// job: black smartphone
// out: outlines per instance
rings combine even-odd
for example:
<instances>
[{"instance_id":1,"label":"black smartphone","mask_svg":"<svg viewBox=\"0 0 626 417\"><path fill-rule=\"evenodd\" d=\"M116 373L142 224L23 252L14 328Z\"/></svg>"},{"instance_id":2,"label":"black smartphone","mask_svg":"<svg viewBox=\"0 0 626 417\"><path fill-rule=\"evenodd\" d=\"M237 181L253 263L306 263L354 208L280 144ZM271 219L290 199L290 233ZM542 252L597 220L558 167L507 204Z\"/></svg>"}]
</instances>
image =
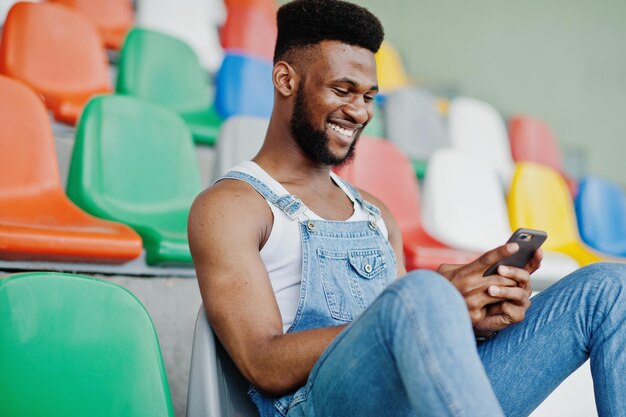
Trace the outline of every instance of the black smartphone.
<instances>
[{"instance_id":1,"label":"black smartphone","mask_svg":"<svg viewBox=\"0 0 626 417\"><path fill-rule=\"evenodd\" d=\"M532 258L535 252L544 242L547 238L547 233L543 231L520 228L514 232L507 242L508 243L514 242L518 244L519 248L518 252L503 259L497 262L488 268L483 275L484 276L492 275L497 273L497 268L501 265L523 268Z\"/></svg>"}]
</instances>

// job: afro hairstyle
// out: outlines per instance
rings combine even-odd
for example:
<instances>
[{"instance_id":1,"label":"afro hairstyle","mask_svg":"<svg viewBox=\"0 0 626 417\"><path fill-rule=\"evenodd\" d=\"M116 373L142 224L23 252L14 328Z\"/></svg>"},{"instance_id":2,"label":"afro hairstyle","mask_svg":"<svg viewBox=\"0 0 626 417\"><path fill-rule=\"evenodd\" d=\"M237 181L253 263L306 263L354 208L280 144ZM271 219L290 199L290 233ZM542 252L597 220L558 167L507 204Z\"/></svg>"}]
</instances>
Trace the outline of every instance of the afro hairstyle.
<instances>
[{"instance_id":1,"label":"afro hairstyle","mask_svg":"<svg viewBox=\"0 0 626 417\"><path fill-rule=\"evenodd\" d=\"M333 40L368 49L374 53L378 51L384 37L384 31L380 20L365 8L349 2L340 0L294 0L280 7L277 13L278 34L274 54L274 64L284 58L287 53L292 50L318 44L325 40Z\"/></svg>"}]
</instances>

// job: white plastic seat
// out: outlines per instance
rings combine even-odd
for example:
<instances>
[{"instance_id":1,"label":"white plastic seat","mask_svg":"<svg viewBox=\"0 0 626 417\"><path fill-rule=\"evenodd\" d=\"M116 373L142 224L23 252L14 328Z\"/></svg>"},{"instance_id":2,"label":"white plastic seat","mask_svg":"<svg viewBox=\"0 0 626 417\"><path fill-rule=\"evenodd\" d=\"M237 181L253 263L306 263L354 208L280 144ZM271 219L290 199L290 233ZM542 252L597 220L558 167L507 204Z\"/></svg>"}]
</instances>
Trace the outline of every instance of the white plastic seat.
<instances>
[{"instance_id":1,"label":"white plastic seat","mask_svg":"<svg viewBox=\"0 0 626 417\"><path fill-rule=\"evenodd\" d=\"M252 159L260 149L263 143L269 124L269 120L264 118L245 116L232 116L222 124L216 146L216 160L213 180L225 174L228 170L241 162Z\"/></svg>"},{"instance_id":2,"label":"white plastic seat","mask_svg":"<svg viewBox=\"0 0 626 417\"><path fill-rule=\"evenodd\" d=\"M218 27L222 25L226 19L226 8L221 0L183 0L173 1L151 0L140 0L135 17L137 26L160 31L179 38L189 44L195 51L203 68L214 74L219 68L223 58L223 53L218 34Z\"/></svg>"},{"instance_id":3,"label":"white plastic seat","mask_svg":"<svg viewBox=\"0 0 626 417\"><path fill-rule=\"evenodd\" d=\"M424 183L423 206L422 220L425 230L436 239L451 247L470 251L485 252L505 243L512 233L504 193L495 170L490 166L483 163L472 154L453 148L439 149L430 159ZM559 253L544 251L544 260L540 269L532 277L533 289L543 289L578 268L578 264L574 259Z\"/></svg>"},{"instance_id":4,"label":"white plastic seat","mask_svg":"<svg viewBox=\"0 0 626 417\"><path fill-rule=\"evenodd\" d=\"M507 190L510 185L514 168L506 126L499 112L489 104L473 98L459 97L452 100L449 109L449 128L450 142L452 147L465 151L473 155L482 163L494 167L503 185Z\"/></svg>"},{"instance_id":5,"label":"white plastic seat","mask_svg":"<svg viewBox=\"0 0 626 417\"><path fill-rule=\"evenodd\" d=\"M387 138L401 149L413 160L427 160L436 150L449 145L447 134L441 116L438 114L434 97L426 91L415 87L408 87L393 91L387 97L385 103L385 123Z\"/></svg>"},{"instance_id":6,"label":"white plastic seat","mask_svg":"<svg viewBox=\"0 0 626 417\"><path fill-rule=\"evenodd\" d=\"M250 384L245 380L215 336L206 318L203 305L201 306L198 313L194 332L186 413L186 417L259 417L258 411L247 395Z\"/></svg>"}]
</instances>

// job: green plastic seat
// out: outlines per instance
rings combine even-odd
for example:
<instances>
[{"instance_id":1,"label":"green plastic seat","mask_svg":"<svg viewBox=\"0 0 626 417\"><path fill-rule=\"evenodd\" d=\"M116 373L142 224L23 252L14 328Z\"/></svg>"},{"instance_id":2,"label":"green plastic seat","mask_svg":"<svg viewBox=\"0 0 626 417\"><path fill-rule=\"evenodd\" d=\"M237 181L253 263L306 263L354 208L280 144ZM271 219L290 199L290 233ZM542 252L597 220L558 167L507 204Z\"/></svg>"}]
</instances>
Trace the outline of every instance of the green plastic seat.
<instances>
[{"instance_id":1,"label":"green plastic seat","mask_svg":"<svg viewBox=\"0 0 626 417\"><path fill-rule=\"evenodd\" d=\"M52 416L75 417L109 417L113 416L136 417L174 417L168 384L157 337L149 315L139 301L124 288L102 280L69 274L37 272L18 274L0 279L0 376L0 415L15 417L48 417Z\"/></svg>"},{"instance_id":2,"label":"green plastic seat","mask_svg":"<svg viewBox=\"0 0 626 417\"><path fill-rule=\"evenodd\" d=\"M187 218L189 209L194 199L201 189L197 159L189 130L179 116L170 110L154 103L128 96L100 96L89 102L79 123L68 178L67 192L70 199L82 208L93 215L127 224L137 231L142 238L148 264L191 264L192 260L187 241Z\"/></svg>"},{"instance_id":3,"label":"green plastic seat","mask_svg":"<svg viewBox=\"0 0 626 417\"><path fill-rule=\"evenodd\" d=\"M208 82L209 77L202 68L193 50L182 40L158 32L136 28L127 34L118 65L117 92L151 100L170 108L180 114L190 128L195 142L210 145L215 143L222 120L213 107L214 87Z\"/></svg>"}]
</instances>

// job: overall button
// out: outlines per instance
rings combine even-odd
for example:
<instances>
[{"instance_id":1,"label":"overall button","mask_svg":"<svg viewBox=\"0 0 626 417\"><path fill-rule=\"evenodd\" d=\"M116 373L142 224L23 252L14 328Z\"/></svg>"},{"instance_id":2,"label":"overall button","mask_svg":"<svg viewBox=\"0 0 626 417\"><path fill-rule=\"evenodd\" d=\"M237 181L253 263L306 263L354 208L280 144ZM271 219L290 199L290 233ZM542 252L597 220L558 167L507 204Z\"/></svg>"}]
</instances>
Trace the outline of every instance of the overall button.
<instances>
[{"instance_id":1,"label":"overall button","mask_svg":"<svg viewBox=\"0 0 626 417\"><path fill-rule=\"evenodd\" d=\"M317 226L315 222L311 221L308 221L306 226L308 231L313 232L315 232L317 230Z\"/></svg>"},{"instance_id":2,"label":"overall button","mask_svg":"<svg viewBox=\"0 0 626 417\"><path fill-rule=\"evenodd\" d=\"M369 228L372 230L376 230L377 228L377 226L375 222L374 221L370 221L369 224Z\"/></svg>"},{"instance_id":3,"label":"overall button","mask_svg":"<svg viewBox=\"0 0 626 417\"><path fill-rule=\"evenodd\" d=\"M372 271L372 266L370 264L366 264L364 267L364 268L367 273L371 273Z\"/></svg>"}]
</instances>

